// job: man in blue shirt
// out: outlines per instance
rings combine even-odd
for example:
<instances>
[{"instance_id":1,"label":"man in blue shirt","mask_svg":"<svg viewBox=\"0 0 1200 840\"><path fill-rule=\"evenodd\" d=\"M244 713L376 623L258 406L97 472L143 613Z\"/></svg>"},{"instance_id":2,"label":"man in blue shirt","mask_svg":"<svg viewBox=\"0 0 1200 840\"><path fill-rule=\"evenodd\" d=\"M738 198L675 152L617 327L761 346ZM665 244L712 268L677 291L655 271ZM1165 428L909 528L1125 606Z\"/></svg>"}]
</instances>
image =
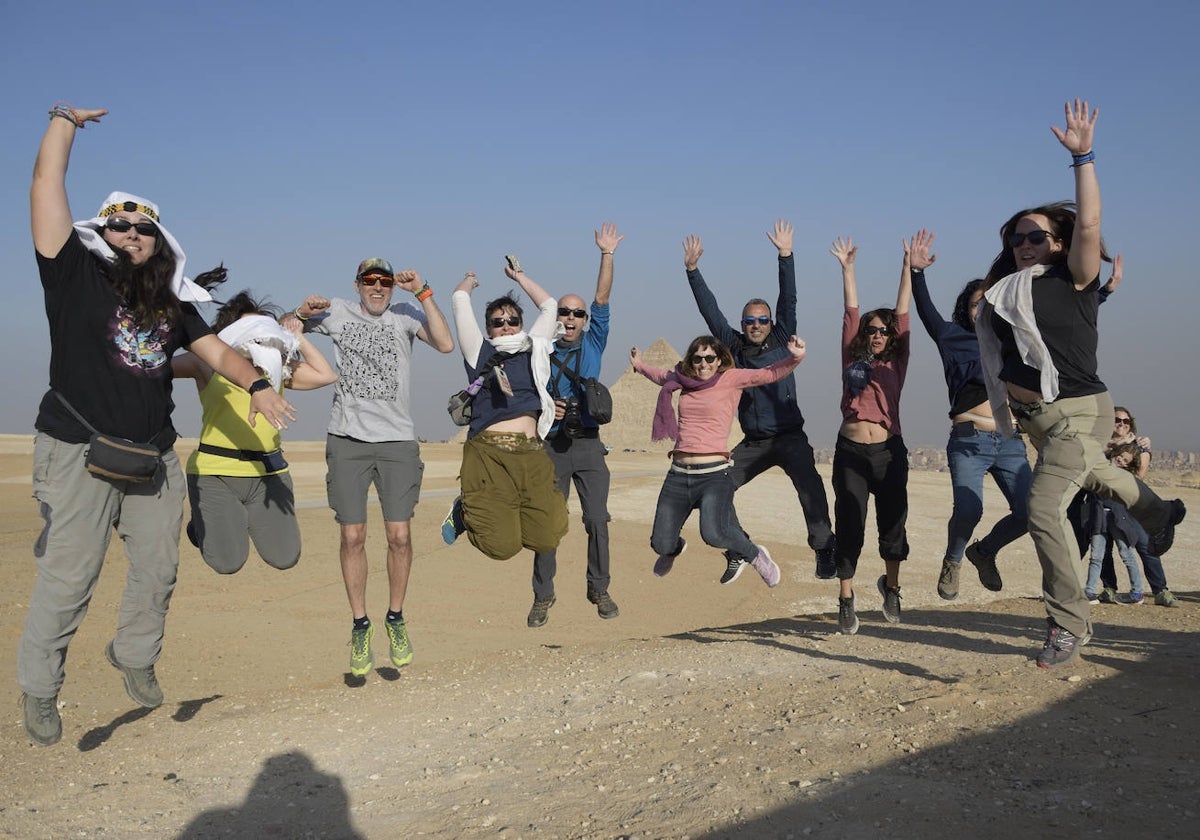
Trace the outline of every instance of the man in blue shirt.
<instances>
[{"instance_id":1,"label":"man in blue shirt","mask_svg":"<svg viewBox=\"0 0 1200 840\"><path fill-rule=\"evenodd\" d=\"M608 593L610 576L608 496L611 476L605 460L607 449L599 437L599 425L589 411L579 380L598 377L609 333L609 300L613 277L614 252L622 238L615 225L606 222L594 236L601 253L595 296L588 313L583 298L571 293L559 297L558 318L564 329L551 358L551 376L547 387L556 405L555 420L544 446L554 464L557 484L566 497L573 482L579 497L587 540L587 597L604 620L617 617L620 611ZM545 625L550 607L555 603L554 579L557 568L557 550L535 553L532 580L535 599L527 619L529 628Z\"/></svg>"},{"instance_id":2,"label":"man in blue shirt","mask_svg":"<svg viewBox=\"0 0 1200 840\"><path fill-rule=\"evenodd\" d=\"M797 404L794 373L776 382L744 390L739 405L739 420L745 437L733 450L731 477L738 488L775 465L783 469L795 486L808 528L808 544L816 552L816 576L825 580L837 576L834 558L835 537L831 525L825 488L816 468L814 454L803 428L804 419ZM773 321L769 304L761 298L753 298L742 307L741 333L729 325L697 267L703 250L700 238L691 234L684 243L687 278L701 314L713 336L728 346L738 367L762 369L788 355L787 341L797 330L797 295L792 247L794 228L788 221L776 221L773 232L766 234L778 250L779 276L778 321Z\"/></svg>"}]
</instances>

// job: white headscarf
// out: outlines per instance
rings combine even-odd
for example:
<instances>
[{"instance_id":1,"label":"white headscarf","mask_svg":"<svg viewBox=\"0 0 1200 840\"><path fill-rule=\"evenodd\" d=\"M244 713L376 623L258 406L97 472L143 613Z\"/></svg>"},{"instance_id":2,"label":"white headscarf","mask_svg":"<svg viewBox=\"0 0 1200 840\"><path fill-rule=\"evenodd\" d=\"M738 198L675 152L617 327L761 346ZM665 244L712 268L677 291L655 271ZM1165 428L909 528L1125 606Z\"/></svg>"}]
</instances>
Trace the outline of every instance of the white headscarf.
<instances>
[{"instance_id":1,"label":"white headscarf","mask_svg":"<svg viewBox=\"0 0 1200 840\"><path fill-rule=\"evenodd\" d=\"M281 384L290 380L290 362L298 357L299 339L276 322L274 318L262 315L248 315L238 319L217 334L220 339L251 360L255 367L264 372L275 390L279 390Z\"/></svg>"},{"instance_id":2,"label":"white headscarf","mask_svg":"<svg viewBox=\"0 0 1200 840\"><path fill-rule=\"evenodd\" d=\"M126 210L139 213L156 225L164 244L173 254L175 261L175 271L172 281L172 289L180 301L207 302L212 300L211 295L184 275L186 256L176 240L160 221L158 206L148 200L132 194L115 191L106 198L94 218L75 222L74 226L82 243L88 251L111 263L116 259L115 253L102 236L107 218L117 211Z\"/></svg>"}]
</instances>

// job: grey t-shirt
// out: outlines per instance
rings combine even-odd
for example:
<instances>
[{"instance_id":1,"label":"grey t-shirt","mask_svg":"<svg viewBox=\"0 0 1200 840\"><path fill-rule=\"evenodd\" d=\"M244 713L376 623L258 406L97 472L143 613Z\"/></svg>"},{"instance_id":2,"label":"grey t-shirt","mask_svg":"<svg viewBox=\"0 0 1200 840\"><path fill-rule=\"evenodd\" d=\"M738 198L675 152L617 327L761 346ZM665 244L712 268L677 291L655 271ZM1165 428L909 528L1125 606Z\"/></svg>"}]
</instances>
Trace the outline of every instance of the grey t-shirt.
<instances>
[{"instance_id":1,"label":"grey t-shirt","mask_svg":"<svg viewBox=\"0 0 1200 840\"><path fill-rule=\"evenodd\" d=\"M414 337L425 322L424 313L407 303L394 304L379 317L366 314L358 300L333 299L326 314L312 318L304 324L306 331L327 335L333 340L340 375L334 386L334 396L328 433L369 442L404 441L417 439L410 411L410 368Z\"/></svg>"}]
</instances>

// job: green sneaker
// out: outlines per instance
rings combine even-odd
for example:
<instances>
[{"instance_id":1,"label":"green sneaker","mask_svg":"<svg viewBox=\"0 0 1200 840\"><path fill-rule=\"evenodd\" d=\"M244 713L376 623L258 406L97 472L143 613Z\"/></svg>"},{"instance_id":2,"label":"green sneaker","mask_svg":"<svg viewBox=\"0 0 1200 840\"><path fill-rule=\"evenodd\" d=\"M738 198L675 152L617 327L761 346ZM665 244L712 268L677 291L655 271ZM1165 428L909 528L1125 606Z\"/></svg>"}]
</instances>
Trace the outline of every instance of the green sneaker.
<instances>
[{"instance_id":1,"label":"green sneaker","mask_svg":"<svg viewBox=\"0 0 1200 840\"><path fill-rule=\"evenodd\" d=\"M1181 605L1177 598L1171 593L1169 589L1164 589L1154 594L1154 601L1156 605L1172 608L1179 608Z\"/></svg>"},{"instance_id":2,"label":"green sneaker","mask_svg":"<svg viewBox=\"0 0 1200 840\"><path fill-rule=\"evenodd\" d=\"M371 643L374 632L374 626L370 625L364 629L352 629L350 665L350 673L354 676L365 676L373 669L373 656Z\"/></svg>"},{"instance_id":3,"label":"green sneaker","mask_svg":"<svg viewBox=\"0 0 1200 840\"><path fill-rule=\"evenodd\" d=\"M389 640L391 661L398 669L410 663L413 658L413 650L407 634L405 623L402 619L394 622L384 621Z\"/></svg>"},{"instance_id":4,"label":"green sneaker","mask_svg":"<svg viewBox=\"0 0 1200 840\"><path fill-rule=\"evenodd\" d=\"M1114 604L1118 603L1116 590L1109 587L1103 587L1098 596L1099 603L1110 604Z\"/></svg>"}]
</instances>

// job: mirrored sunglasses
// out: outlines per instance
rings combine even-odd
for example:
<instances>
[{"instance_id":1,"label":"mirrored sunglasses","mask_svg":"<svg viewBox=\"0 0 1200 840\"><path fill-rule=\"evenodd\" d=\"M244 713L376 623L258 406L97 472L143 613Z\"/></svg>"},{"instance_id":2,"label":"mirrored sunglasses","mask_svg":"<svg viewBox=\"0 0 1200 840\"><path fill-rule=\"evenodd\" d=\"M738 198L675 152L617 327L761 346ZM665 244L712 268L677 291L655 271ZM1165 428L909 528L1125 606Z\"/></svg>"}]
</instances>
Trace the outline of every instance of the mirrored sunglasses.
<instances>
[{"instance_id":1,"label":"mirrored sunglasses","mask_svg":"<svg viewBox=\"0 0 1200 840\"><path fill-rule=\"evenodd\" d=\"M392 288L395 283L394 277L386 275L374 274L367 274L359 278L359 281L363 286L372 287L377 284L381 285L384 288Z\"/></svg>"}]
</instances>

